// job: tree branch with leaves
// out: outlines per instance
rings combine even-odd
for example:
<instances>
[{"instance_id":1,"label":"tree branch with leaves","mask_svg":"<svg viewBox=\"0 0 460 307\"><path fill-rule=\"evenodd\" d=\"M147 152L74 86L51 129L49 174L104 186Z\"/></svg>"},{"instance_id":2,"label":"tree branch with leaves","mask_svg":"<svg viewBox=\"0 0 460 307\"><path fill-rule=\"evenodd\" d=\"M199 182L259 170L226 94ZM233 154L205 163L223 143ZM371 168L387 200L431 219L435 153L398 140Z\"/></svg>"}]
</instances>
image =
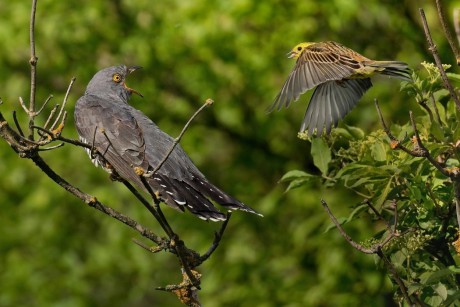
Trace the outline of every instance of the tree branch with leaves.
<instances>
[{"instance_id":1,"label":"tree branch with leaves","mask_svg":"<svg viewBox=\"0 0 460 307\"><path fill-rule=\"evenodd\" d=\"M320 176L297 170L288 172L281 180L289 183L288 190L321 182L326 187L344 186L366 199L355 206L349 217L337 218L325 200L321 201L333 224L333 228L337 228L344 239L355 249L364 253L377 255L395 287L395 301L404 302L411 306L448 306L460 298L460 271L457 266L460 253L460 197L460 136L458 90L454 85L460 81L460 74L445 72L451 67L442 63L430 33L424 12L419 9L428 45L436 64L422 62L421 69L413 73L413 82L402 82L401 90L413 98L420 110L409 113L409 120L405 125L387 124L376 100L375 105L383 129L366 134L357 127L336 128L329 139L315 138L311 140L311 154L315 165L320 172ZM344 228L365 213L383 224L372 237L361 243L355 242ZM458 49L450 35L440 0L436 2L445 34L451 44L454 56L458 60ZM344 140L349 143L343 148Z\"/></svg>"}]
</instances>

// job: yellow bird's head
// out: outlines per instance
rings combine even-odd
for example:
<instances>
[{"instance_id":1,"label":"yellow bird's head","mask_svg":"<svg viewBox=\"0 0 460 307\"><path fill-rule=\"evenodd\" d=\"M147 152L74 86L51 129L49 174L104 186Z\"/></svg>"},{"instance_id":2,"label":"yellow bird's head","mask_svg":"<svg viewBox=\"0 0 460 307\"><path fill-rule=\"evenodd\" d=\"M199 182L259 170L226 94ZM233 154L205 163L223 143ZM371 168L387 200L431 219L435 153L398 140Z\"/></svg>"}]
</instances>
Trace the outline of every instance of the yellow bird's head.
<instances>
[{"instance_id":1,"label":"yellow bird's head","mask_svg":"<svg viewBox=\"0 0 460 307\"><path fill-rule=\"evenodd\" d=\"M304 42L297 45L287 54L288 58L290 58L297 59L305 49L306 49L311 45L315 43L309 42Z\"/></svg>"}]
</instances>

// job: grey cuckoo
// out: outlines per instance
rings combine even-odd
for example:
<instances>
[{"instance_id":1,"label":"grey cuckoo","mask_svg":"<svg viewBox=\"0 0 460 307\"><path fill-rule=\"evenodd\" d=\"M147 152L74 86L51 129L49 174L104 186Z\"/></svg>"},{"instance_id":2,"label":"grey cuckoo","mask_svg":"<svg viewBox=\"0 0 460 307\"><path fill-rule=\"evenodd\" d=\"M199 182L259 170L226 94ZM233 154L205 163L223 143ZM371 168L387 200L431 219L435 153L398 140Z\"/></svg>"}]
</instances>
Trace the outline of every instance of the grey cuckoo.
<instances>
[{"instance_id":1,"label":"grey cuckoo","mask_svg":"<svg viewBox=\"0 0 460 307\"><path fill-rule=\"evenodd\" d=\"M133 183L142 189L147 190L134 169L140 168L146 171L154 169L164 158L174 142L173 138L161 130L156 124L140 111L129 105L128 101L132 93L140 94L126 85L125 78L140 66L127 67L122 65L106 68L97 72L89 83L83 96L77 100L74 114L76 127L81 140L86 143L92 145L96 154L91 156L94 164L101 166L108 172L115 171L117 175ZM186 208L195 215L203 219L215 221L224 220L226 216L215 207L212 202L218 203L228 210L241 210L257 214L254 210L210 183L194 164L179 144L178 144L160 169L151 177L146 180L154 192L158 193L163 202L172 207L181 211Z\"/></svg>"}]
</instances>

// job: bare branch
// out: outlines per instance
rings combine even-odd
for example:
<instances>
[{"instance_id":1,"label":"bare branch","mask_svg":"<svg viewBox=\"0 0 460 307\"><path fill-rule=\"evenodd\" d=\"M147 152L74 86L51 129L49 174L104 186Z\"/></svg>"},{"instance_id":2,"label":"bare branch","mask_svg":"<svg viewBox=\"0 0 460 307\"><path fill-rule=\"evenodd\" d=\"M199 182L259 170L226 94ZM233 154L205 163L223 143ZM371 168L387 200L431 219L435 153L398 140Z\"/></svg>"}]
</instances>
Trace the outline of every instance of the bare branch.
<instances>
[{"instance_id":1,"label":"bare branch","mask_svg":"<svg viewBox=\"0 0 460 307\"><path fill-rule=\"evenodd\" d=\"M29 110L25 104L22 98L23 97L19 97L19 101L21 106L28 116L30 116L30 114L31 114Z\"/></svg>"},{"instance_id":2,"label":"bare branch","mask_svg":"<svg viewBox=\"0 0 460 307\"><path fill-rule=\"evenodd\" d=\"M103 204L94 197L90 195L83 192L70 184L64 179L51 169L41 157L36 153L31 158L36 165L49 177L56 183L75 196L82 200L87 204L92 207L114 218L127 225L136 231L144 237L159 245L164 244L164 239L158 236L134 220L111 208Z\"/></svg>"},{"instance_id":3,"label":"bare branch","mask_svg":"<svg viewBox=\"0 0 460 307\"><path fill-rule=\"evenodd\" d=\"M375 250L371 248L366 248L363 246L357 243L347 234L331 211L327 204L325 200L322 199L321 202L324 208L332 221L337 228L344 239L357 250L367 254L374 254Z\"/></svg>"},{"instance_id":4,"label":"bare branch","mask_svg":"<svg viewBox=\"0 0 460 307\"><path fill-rule=\"evenodd\" d=\"M458 48L454 41L450 30L445 16L444 10L443 8L440 0L436 0L435 3L436 1L437 10L439 18L441 24L446 38L455 56L457 65L460 66L460 53Z\"/></svg>"},{"instance_id":5,"label":"bare branch","mask_svg":"<svg viewBox=\"0 0 460 307\"><path fill-rule=\"evenodd\" d=\"M174 253L176 252L174 250L169 248L169 244L165 245L159 245L155 247L150 247L146 245L140 241L136 239L132 239L133 242L142 248L152 253L157 253L164 250L168 250ZM167 241L165 238L165 242Z\"/></svg>"},{"instance_id":6,"label":"bare branch","mask_svg":"<svg viewBox=\"0 0 460 307\"><path fill-rule=\"evenodd\" d=\"M57 134L53 132L38 126L33 126L33 128L45 133L46 134L53 140L58 140L77 146L90 149L92 149L94 148L90 145L77 140L69 139L64 137L60 135L55 135ZM38 144L40 144L39 141Z\"/></svg>"},{"instance_id":7,"label":"bare branch","mask_svg":"<svg viewBox=\"0 0 460 307\"><path fill-rule=\"evenodd\" d=\"M456 212L457 222L457 224L460 230L460 182L456 181L453 182L454 187L454 191L455 199L454 198Z\"/></svg>"},{"instance_id":8,"label":"bare branch","mask_svg":"<svg viewBox=\"0 0 460 307\"><path fill-rule=\"evenodd\" d=\"M227 214L225 221L223 222L219 231L215 233L215 237L213 242L211 246L206 253L201 256L200 259L201 263L207 260L213 253L217 248L219 245L225 231L228 223L231 217L231 213L230 210Z\"/></svg>"},{"instance_id":9,"label":"bare branch","mask_svg":"<svg viewBox=\"0 0 460 307\"><path fill-rule=\"evenodd\" d=\"M13 111L13 119L17 129L19 133L23 138L24 136L24 134L22 130L18 120L17 117L16 111Z\"/></svg>"},{"instance_id":10,"label":"bare branch","mask_svg":"<svg viewBox=\"0 0 460 307\"><path fill-rule=\"evenodd\" d=\"M56 149L64 146L64 143L60 143L60 144L44 148L38 148L37 151L48 151Z\"/></svg>"},{"instance_id":11,"label":"bare branch","mask_svg":"<svg viewBox=\"0 0 460 307\"><path fill-rule=\"evenodd\" d=\"M428 48L431 52L434 58L436 64L438 68L445 87L449 92L451 97L456 104L457 107L460 111L460 101L458 97L448 79L445 71L442 66L442 62L439 56L436 45L435 45L431 36L430 32L424 11L421 7L418 12L420 13L427 42L428 42L429 48Z\"/></svg>"},{"instance_id":12,"label":"bare branch","mask_svg":"<svg viewBox=\"0 0 460 307\"><path fill-rule=\"evenodd\" d=\"M70 92L76 79L77 78L73 77L70 82L65 95L63 102L57 117L56 118L54 122L50 128L50 130L54 130L61 117L63 113L63 111L65 115L65 111L64 111L68 98Z\"/></svg>"},{"instance_id":13,"label":"bare branch","mask_svg":"<svg viewBox=\"0 0 460 307\"><path fill-rule=\"evenodd\" d=\"M36 68L38 59L36 55L35 48L35 18L36 14L37 0L32 0L32 6L30 20L30 29L29 27L30 33L30 59L29 61L31 69L30 97L28 113L29 115L29 138L33 140L33 130L32 126L34 125L35 109L36 84Z\"/></svg>"},{"instance_id":14,"label":"bare branch","mask_svg":"<svg viewBox=\"0 0 460 307\"><path fill-rule=\"evenodd\" d=\"M33 114L36 116L40 114L48 103L53 97L53 96L54 95L50 94L43 104L41 108L36 112Z\"/></svg>"}]
</instances>

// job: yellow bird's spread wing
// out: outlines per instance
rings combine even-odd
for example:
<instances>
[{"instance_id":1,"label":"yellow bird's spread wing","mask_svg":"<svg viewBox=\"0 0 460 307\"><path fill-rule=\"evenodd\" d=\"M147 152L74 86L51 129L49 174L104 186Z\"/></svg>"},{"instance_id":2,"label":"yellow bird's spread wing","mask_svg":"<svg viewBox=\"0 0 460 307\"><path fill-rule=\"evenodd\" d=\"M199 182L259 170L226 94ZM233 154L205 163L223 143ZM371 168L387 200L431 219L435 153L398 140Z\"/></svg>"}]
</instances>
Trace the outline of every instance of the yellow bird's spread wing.
<instances>
[{"instance_id":1,"label":"yellow bird's spread wing","mask_svg":"<svg viewBox=\"0 0 460 307\"><path fill-rule=\"evenodd\" d=\"M327 135L331 130L332 126L336 126L339 120L345 117L357 103L364 94L372 85L369 77L364 79L349 79L341 81L328 81L318 86L315 90L308 106L301 127L300 132L306 131L309 136L316 133L319 137L325 128Z\"/></svg>"},{"instance_id":2,"label":"yellow bird's spread wing","mask_svg":"<svg viewBox=\"0 0 460 307\"><path fill-rule=\"evenodd\" d=\"M360 62L368 59L348 48L335 42L326 42L322 43L316 43L303 50L299 57L293 70L290 74L269 110L271 113L276 107L279 111L283 105L288 107L291 102L297 100L302 94L316 86L325 82L333 80L340 80L352 76L354 71L362 66Z\"/></svg>"}]
</instances>

